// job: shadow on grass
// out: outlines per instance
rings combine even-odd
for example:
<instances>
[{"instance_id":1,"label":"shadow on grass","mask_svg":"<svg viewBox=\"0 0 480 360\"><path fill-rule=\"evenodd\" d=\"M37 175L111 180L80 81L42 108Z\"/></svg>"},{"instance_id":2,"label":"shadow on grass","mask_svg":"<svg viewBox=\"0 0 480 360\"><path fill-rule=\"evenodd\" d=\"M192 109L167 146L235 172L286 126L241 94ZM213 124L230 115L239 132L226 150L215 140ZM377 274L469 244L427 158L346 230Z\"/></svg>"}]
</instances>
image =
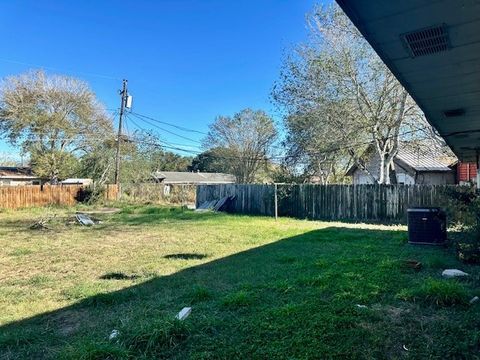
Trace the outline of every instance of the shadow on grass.
<instances>
[{"instance_id":1,"label":"shadow on grass","mask_svg":"<svg viewBox=\"0 0 480 360\"><path fill-rule=\"evenodd\" d=\"M427 318L432 311L422 313L423 318L409 307L403 308L394 296L402 289L418 283L432 274L428 268L419 272L404 272L399 265L399 260L414 258L427 264L431 256L448 258L447 250L407 246L405 231L361 230L331 227L302 234L196 266L117 291L89 297L71 306L6 325L0 328L0 358L76 358L94 359L151 358L376 358L402 356L402 344L407 344L422 356L451 355L469 348L479 321L464 322L457 313L458 322L445 322L445 316ZM192 315L183 323L173 320L180 308L193 305ZM170 259L198 259L199 254L171 254ZM121 334L113 341L107 340L114 328ZM456 341L458 332L465 336L462 343ZM418 332L420 320L427 335ZM355 306L360 303L369 307L365 310ZM373 312L374 305L380 303L378 313ZM105 278L118 278L108 273ZM432 341L437 344L434 348L428 345Z\"/></svg>"},{"instance_id":2,"label":"shadow on grass","mask_svg":"<svg viewBox=\"0 0 480 360\"><path fill-rule=\"evenodd\" d=\"M134 280L139 278L141 276L134 274L128 275L124 273L118 272L109 272L111 273L107 273L99 277L99 279L104 280Z\"/></svg>"},{"instance_id":3,"label":"shadow on grass","mask_svg":"<svg viewBox=\"0 0 480 360\"><path fill-rule=\"evenodd\" d=\"M188 253L179 253L175 254L169 254L164 256L164 258L169 259L174 259L193 260L197 260L206 258L209 255L204 254Z\"/></svg>"}]
</instances>

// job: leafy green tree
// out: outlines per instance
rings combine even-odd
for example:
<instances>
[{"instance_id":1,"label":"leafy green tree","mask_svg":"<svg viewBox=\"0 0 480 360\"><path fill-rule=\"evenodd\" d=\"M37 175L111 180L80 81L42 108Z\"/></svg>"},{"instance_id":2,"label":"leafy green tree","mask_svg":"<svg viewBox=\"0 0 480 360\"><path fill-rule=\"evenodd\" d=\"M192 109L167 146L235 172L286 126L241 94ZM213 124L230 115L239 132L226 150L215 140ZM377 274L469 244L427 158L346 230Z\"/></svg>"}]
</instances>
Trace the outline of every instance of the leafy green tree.
<instances>
[{"instance_id":1,"label":"leafy green tree","mask_svg":"<svg viewBox=\"0 0 480 360\"><path fill-rule=\"evenodd\" d=\"M100 141L86 153L80 157L79 171L80 177L91 178L97 183L101 185L108 183L113 182L114 178L115 159L116 151L116 142L114 138ZM131 146L127 145L127 147L122 146L122 155L131 151Z\"/></svg>"},{"instance_id":2,"label":"leafy green tree","mask_svg":"<svg viewBox=\"0 0 480 360\"><path fill-rule=\"evenodd\" d=\"M264 112L260 110L244 109L232 117L226 116L219 116L215 119L214 123L210 125L208 134L204 141L204 147L209 150L216 149L215 154L221 159L225 166L224 168L236 176L238 182L243 183L250 183L255 182L255 177L261 168L267 161L272 152L272 147L277 138L277 131L273 119ZM221 149L221 153L217 152Z\"/></svg>"},{"instance_id":3,"label":"leafy green tree","mask_svg":"<svg viewBox=\"0 0 480 360\"><path fill-rule=\"evenodd\" d=\"M31 155L30 164L35 171L36 175L42 178L53 179L64 179L78 173L79 169L79 160L71 153L65 151L55 150L47 150L49 151L37 152L33 152Z\"/></svg>"},{"instance_id":4,"label":"leafy green tree","mask_svg":"<svg viewBox=\"0 0 480 360\"><path fill-rule=\"evenodd\" d=\"M188 157L184 156L168 151L166 151L161 148L157 148L153 150L150 156L152 163L153 168L158 171L178 171L182 172L185 171L189 171L189 168L192 162L192 157Z\"/></svg>"},{"instance_id":5,"label":"leafy green tree","mask_svg":"<svg viewBox=\"0 0 480 360\"><path fill-rule=\"evenodd\" d=\"M219 148L214 148L209 150L202 152L192 159L191 165L188 168L189 171L212 172L223 173L227 173L231 171L231 167L228 161L225 161L224 157L228 150Z\"/></svg>"},{"instance_id":6,"label":"leafy green tree","mask_svg":"<svg viewBox=\"0 0 480 360\"><path fill-rule=\"evenodd\" d=\"M113 137L112 122L86 83L74 78L60 75L47 75L41 70L7 78L3 80L0 89L0 130L6 139L16 146L20 146L23 152L30 154L32 165L36 173L40 174L54 183L63 177L74 175L74 157L87 153L96 147L98 142Z\"/></svg>"}]
</instances>

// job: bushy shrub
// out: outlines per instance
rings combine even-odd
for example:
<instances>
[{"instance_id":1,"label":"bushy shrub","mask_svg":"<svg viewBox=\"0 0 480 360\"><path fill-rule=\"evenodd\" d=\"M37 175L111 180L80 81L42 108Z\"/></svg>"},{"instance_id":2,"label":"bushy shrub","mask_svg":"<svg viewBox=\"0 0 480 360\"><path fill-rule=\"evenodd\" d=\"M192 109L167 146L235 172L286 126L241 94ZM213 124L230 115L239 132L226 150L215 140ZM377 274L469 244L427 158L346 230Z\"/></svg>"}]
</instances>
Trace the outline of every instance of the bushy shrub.
<instances>
[{"instance_id":1,"label":"bushy shrub","mask_svg":"<svg viewBox=\"0 0 480 360\"><path fill-rule=\"evenodd\" d=\"M480 263L480 197L475 187L462 186L458 187L453 187L446 189L448 202L446 206L447 214L453 223L461 226L461 232L454 237L454 243L460 260L469 263Z\"/></svg>"},{"instance_id":2,"label":"bushy shrub","mask_svg":"<svg viewBox=\"0 0 480 360\"><path fill-rule=\"evenodd\" d=\"M459 259L464 262L469 263L476 264L480 264L480 219L476 225L460 234L456 239L455 244Z\"/></svg>"},{"instance_id":3,"label":"bushy shrub","mask_svg":"<svg viewBox=\"0 0 480 360\"><path fill-rule=\"evenodd\" d=\"M92 204L96 203L104 199L105 189L103 186L88 186L80 189L75 197L76 201L81 203Z\"/></svg>"},{"instance_id":4,"label":"bushy shrub","mask_svg":"<svg viewBox=\"0 0 480 360\"><path fill-rule=\"evenodd\" d=\"M473 226L476 224L479 205L479 199L475 186L451 186L445 188L445 197L444 203L440 205L446 210L448 219L451 224L466 226Z\"/></svg>"}]
</instances>

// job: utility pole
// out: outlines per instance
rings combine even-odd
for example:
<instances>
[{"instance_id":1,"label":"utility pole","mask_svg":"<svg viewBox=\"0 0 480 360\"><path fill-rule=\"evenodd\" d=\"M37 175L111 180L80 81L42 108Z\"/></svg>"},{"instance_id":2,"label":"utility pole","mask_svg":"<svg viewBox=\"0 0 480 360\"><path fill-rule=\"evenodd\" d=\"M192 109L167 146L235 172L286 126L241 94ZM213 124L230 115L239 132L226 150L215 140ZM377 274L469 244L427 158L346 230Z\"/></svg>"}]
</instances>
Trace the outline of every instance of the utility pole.
<instances>
[{"instance_id":1,"label":"utility pole","mask_svg":"<svg viewBox=\"0 0 480 360\"><path fill-rule=\"evenodd\" d=\"M121 104L119 116L119 123L117 139L116 157L115 172L115 184L119 184L120 172L120 145L122 133L123 115L124 115L125 107L128 95L127 86L128 81L124 79L122 89L120 93L121 97Z\"/></svg>"}]
</instances>

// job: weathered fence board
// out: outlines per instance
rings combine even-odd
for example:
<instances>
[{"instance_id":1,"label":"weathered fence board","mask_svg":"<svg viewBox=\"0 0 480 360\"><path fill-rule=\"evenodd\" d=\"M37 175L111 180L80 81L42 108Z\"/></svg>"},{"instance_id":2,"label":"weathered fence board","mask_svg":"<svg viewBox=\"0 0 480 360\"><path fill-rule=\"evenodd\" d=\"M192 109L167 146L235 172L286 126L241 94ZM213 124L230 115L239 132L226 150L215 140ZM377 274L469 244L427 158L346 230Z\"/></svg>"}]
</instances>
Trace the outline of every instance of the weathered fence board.
<instances>
[{"instance_id":1,"label":"weathered fence board","mask_svg":"<svg viewBox=\"0 0 480 360\"><path fill-rule=\"evenodd\" d=\"M448 186L406 185L322 185L302 184L300 185L277 185L278 203L278 212L280 216L286 216L311 219L328 220L369 221L376 222L406 222L407 208L417 206L439 206L445 202L445 190ZM197 187L197 206L203 202L232 195L236 196L230 211L237 213L273 216L275 212L274 196L275 190L274 185L247 185L230 184L226 185L201 185Z\"/></svg>"},{"instance_id":2,"label":"weathered fence board","mask_svg":"<svg viewBox=\"0 0 480 360\"><path fill-rule=\"evenodd\" d=\"M6 186L0 187L0 208L13 209L38 206L38 207L52 205L62 205L71 206L76 204L80 193L85 188L80 185L28 185L26 186ZM118 193L118 185L107 185L104 194L105 200L116 200Z\"/></svg>"}]
</instances>

